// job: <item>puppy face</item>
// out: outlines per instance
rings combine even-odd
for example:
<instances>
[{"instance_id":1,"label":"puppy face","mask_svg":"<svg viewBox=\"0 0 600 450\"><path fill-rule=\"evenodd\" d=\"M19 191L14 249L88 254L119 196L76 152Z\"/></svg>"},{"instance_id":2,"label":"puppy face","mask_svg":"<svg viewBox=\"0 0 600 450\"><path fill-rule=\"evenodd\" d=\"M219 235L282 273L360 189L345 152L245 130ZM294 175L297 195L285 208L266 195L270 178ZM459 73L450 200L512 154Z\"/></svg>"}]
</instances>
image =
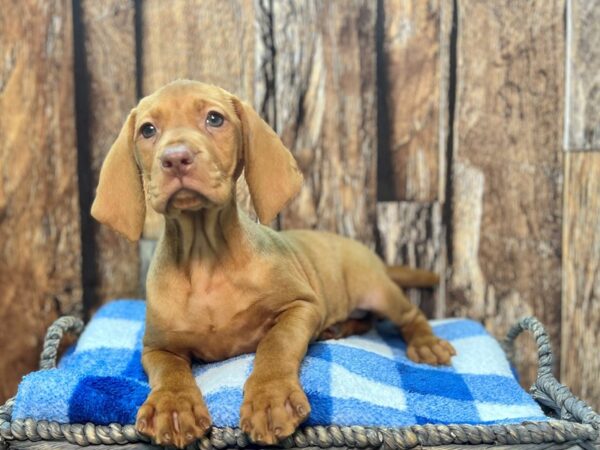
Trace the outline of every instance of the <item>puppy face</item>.
<instances>
[{"instance_id":1,"label":"puppy face","mask_svg":"<svg viewBox=\"0 0 600 450\"><path fill-rule=\"evenodd\" d=\"M248 104L220 88L193 81L180 80L167 85L141 101L130 113L102 166L96 195L91 212L96 219L123 234L131 240L138 240L143 229L146 203L161 214L174 215L183 210L198 211L207 208L219 208L233 200L235 183L243 169L257 215L262 223L269 223L301 188L302 176L292 155L273 131Z\"/></svg>"},{"instance_id":2,"label":"puppy face","mask_svg":"<svg viewBox=\"0 0 600 450\"><path fill-rule=\"evenodd\" d=\"M158 213L167 214L182 210L194 210L223 206L231 199L235 182L241 171L242 151L242 135L241 122L236 111L230 94L214 87L191 82L182 82L166 86L140 102L135 111L134 136L135 154L143 176L148 202Z\"/></svg>"}]
</instances>

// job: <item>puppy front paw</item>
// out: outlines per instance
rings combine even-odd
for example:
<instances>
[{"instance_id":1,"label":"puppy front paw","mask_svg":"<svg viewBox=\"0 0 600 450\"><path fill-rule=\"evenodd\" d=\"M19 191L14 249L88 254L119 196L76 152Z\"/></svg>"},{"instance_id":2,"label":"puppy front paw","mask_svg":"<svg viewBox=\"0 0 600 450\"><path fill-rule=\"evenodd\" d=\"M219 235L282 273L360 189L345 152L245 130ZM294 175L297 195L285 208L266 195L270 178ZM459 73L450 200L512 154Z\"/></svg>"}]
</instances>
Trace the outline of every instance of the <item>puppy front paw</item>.
<instances>
[{"instance_id":1,"label":"puppy front paw","mask_svg":"<svg viewBox=\"0 0 600 450\"><path fill-rule=\"evenodd\" d=\"M159 389L153 390L138 412L135 426L138 432L149 437L157 444L182 448L205 435L211 425L211 419L199 390L195 387L167 389Z\"/></svg>"},{"instance_id":2,"label":"puppy front paw","mask_svg":"<svg viewBox=\"0 0 600 450\"><path fill-rule=\"evenodd\" d=\"M456 355L456 351L450 343L435 336L430 335L426 336L413 338L410 342L407 348L407 356L413 361L419 363L424 363L432 365L450 365L451 359L452 356Z\"/></svg>"},{"instance_id":3,"label":"puppy front paw","mask_svg":"<svg viewBox=\"0 0 600 450\"><path fill-rule=\"evenodd\" d=\"M290 377L261 381L251 375L244 388L244 401L241 408L240 417L240 427L250 438L253 442L264 445L272 445L291 435L295 430L310 414L310 406L306 396L299 383L297 377Z\"/></svg>"}]
</instances>

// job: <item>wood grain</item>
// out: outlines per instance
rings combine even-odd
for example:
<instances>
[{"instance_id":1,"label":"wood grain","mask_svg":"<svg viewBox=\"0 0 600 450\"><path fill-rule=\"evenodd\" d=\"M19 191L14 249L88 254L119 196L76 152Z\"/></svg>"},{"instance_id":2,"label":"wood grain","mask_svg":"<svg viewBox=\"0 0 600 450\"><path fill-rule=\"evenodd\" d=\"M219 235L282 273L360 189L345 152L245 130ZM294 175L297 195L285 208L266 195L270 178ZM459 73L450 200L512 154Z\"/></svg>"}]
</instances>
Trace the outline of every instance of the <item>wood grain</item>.
<instances>
[{"instance_id":1,"label":"wood grain","mask_svg":"<svg viewBox=\"0 0 600 450\"><path fill-rule=\"evenodd\" d=\"M380 83L380 88L385 88L385 112L388 116L388 132L387 141L389 148L379 155L392 170L393 177L390 184L394 192L383 197L387 199L431 202L439 198L440 147L439 143L438 122L440 115L440 54L441 6L439 0L383 0L383 41L381 50L384 68L380 73L384 78Z\"/></svg>"},{"instance_id":2,"label":"wood grain","mask_svg":"<svg viewBox=\"0 0 600 450\"><path fill-rule=\"evenodd\" d=\"M85 36L86 64L89 85L85 87L90 99L87 112L89 119L87 134L89 141L87 145L91 154L93 178L90 182L94 188L97 184L101 165L131 108L137 103L136 89L135 34L134 18L135 10L133 0L112 0L104 1L84 0L81 5ZM115 298L134 298L140 295L139 256L138 245L130 242L107 227L98 224L95 228L95 250L97 278L95 297L99 304Z\"/></svg>"},{"instance_id":3,"label":"wood grain","mask_svg":"<svg viewBox=\"0 0 600 450\"><path fill-rule=\"evenodd\" d=\"M443 274L445 250L441 214L441 206L438 202L434 204L410 202L377 202L377 221L378 237L384 261L390 265L407 265L423 269L427 269L439 274ZM407 291L412 302L420 307L430 319L443 317L445 297L441 295L443 287L435 290L413 289Z\"/></svg>"},{"instance_id":4,"label":"wood grain","mask_svg":"<svg viewBox=\"0 0 600 450\"><path fill-rule=\"evenodd\" d=\"M565 156L565 191L563 241L563 276L561 381L572 389L575 394L583 398L596 410L600 410L600 385L597 378L600 371L600 356L598 352L600 341L597 332L600 318L600 153L570 153Z\"/></svg>"},{"instance_id":5,"label":"wood grain","mask_svg":"<svg viewBox=\"0 0 600 450\"><path fill-rule=\"evenodd\" d=\"M600 3L586 0L567 0L567 69L564 146L568 150L600 150Z\"/></svg>"},{"instance_id":6,"label":"wood grain","mask_svg":"<svg viewBox=\"0 0 600 450\"><path fill-rule=\"evenodd\" d=\"M488 329L500 336L522 315L534 314L547 326L558 357L560 353L562 156L559 142L563 107L563 0L481 2L472 0L460 0L458 4L458 63L452 189L451 258L452 274L449 281L448 311L455 315L467 315L483 321ZM529 339L519 355L518 363L524 386L532 383L536 370L536 353Z\"/></svg>"},{"instance_id":7,"label":"wood grain","mask_svg":"<svg viewBox=\"0 0 600 450\"><path fill-rule=\"evenodd\" d=\"M288 0L273 3L273 34L277 56L275 60L276 128L285 143L294 153L305 178L301 193L281 215L282 228L311 228L335 231L373 245L373 226L375 222L376 186L376 150L377 140L376 107L375 33L376 3L370 0L338 2Z\"/></svg>"},{"instance_id":8,"label":"wood grain","mask_svg":"<svg viewBox=\"0 0 600 450\"><path fill-rule=\"evenodd\" d=\"M445 313L445 285L446 257L445 226L442 215L443 204L445 197L445 160L448 126L449 55L453 4L448 2L401 2L383 1L383 40L378 52L383 52L383 77L378 82L378 89L385 89L383 95L386 101L385 118L380 118L377 125L389 128L390 132L379 145L378 164L388 166L392 174L379 170L378 198L408 198L413 200L396 202L378 202L377 219L378 236L384 259L388 264L407 264L432 270L442 276L440 285L434 290L408 290L412 302L420 306L429 317L443 317ZM433 203L415 200L439 199ZM379 137L386 131L379 130Z\"/></svg>"},{"instance_id":9,"label":"wood grain","mask_svg":"<svg viewBox=\"0 0 600 450\"><path fill-rule=\"evenodd\" d=\"M267 26L263 22L269 18L262 14L264 0L247 1L227 0L210 3L210 8L203 0L179 0L175 2L165 2L161 0L145 0L142 7L142 95L148 95L163 85L176 79L187 78L218 85L254 105L256 110L269 120L268 113L273 110L270 90L266 87L270 73L265 67L272 59L272 55L262 41L261 27ZM238 202L251 216L255 217L243 175L239 180L237 192ZM149 208L148 221L143 235L150 238L157 237L158 231L162 226L162 220Z\"/></svg>"},{"instance_id":10,"label":"wood grain","mask_svg":"<svg viewBox=\"0 0 600 450\"><path fill-rule=\"evenodd\" d=\"M254 4L247 1L228 0L211 3L209 8L202 0L181 0L174 2L165 2L161 0L145 0L142 6L143 94L147 95L170 81L181 78L187 78L215 84L251 102L254 98L255 50Z\"/></svg>"},{"instance_id":11,"label":"wood grain","mask_svg":"<svg viewBox=\"0 0 600 450\"><path fill-rule=\"evenodd\" d=\"M449 187L449 152L451 141L450 135L453 130L450 120L451 110L454 114L454 98L456 83L454 76L456 72L456 61L452 60L455 56L456 43L452 38L456 32L454 21L454 2L442 1L440 7L440 39L439 62L439 118L438 122L439 168L439 185L438 202L445 206L447 191Z\"/></svg>"},{"instance_id":12,"label":"wood grain","mask_svg":"<svg viewBox=\"0 0 600 450\"><path fill-rule=\"evenodd\" d=\"M0 362L0 402L15 393L18 381L24 374L36 368L46 328L59 314L81 313L80 228L78 203L77 162L74 123L71 2L66 0L25 0L14 2L0 14L0 57L3 63L0 81L0 202L0 341L2 348Z\"/></svg>"}]
</instances>

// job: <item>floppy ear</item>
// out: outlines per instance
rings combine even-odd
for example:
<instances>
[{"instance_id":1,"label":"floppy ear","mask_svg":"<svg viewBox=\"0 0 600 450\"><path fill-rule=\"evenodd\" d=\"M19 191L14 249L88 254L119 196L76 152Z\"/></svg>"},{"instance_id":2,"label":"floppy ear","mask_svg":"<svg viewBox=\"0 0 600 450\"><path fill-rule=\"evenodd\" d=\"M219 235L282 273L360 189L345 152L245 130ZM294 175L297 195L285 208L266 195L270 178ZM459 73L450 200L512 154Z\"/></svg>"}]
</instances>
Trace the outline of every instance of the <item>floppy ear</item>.
<instances>
[{"instance_id":1,"label":"floppy ear","mask_svg":"<svg viewBox=\"0 0 600 450\"><path fill-rule=\"evenodd\" d=\"M92 205L91 214L98 221L109 226L133 241L139 240L143 229L145 214L145 199L140 172L134 156L134 140L135 110L132 109L116 140L109 151L102 165L95 199Z\"/></svg>"},{"instance_id":2,"label":"floppy ear","mask_svg":"<svg viewBox=\"0 0 600 450\"><path fill-rule=\"evenodd\" d=\"M248 185L253 204L261 223L266 224L270 223L276 216L295 196L301 188L303 177L292 154L283 144L278 136L266 122L262 120L253 108L246 103L234 98L234 104L242 124L243 146L243 154L245 178Z\"/></svg>"}]
</instances>

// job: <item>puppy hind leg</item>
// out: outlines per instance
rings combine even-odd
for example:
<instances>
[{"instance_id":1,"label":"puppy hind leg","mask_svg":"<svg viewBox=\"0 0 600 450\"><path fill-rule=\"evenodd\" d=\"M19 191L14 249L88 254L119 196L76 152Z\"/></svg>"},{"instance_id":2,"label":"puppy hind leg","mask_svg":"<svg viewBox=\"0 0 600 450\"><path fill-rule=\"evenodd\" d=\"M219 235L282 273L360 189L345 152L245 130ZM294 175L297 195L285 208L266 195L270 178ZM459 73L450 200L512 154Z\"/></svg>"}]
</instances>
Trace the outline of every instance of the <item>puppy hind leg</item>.
<instances>
[{"instance_id":1,"label":"puppy hind leg","mask_svg":"<svg viewBox=\"0 0 600 450\"><path fill-rule=\"evenodd\" d=\"M382 283L383 287L381 294L374 297L374 302L371 306L374 311L390 320L399 327L401 333L407 344L407 356L412 360L419 363L425 363L433 365L449 365L451 358L456 352L450 343L435 336L423 312L409 301L400 288L389 279Z\"/></svg>"},{"instance_id":2,"label":"puppy hind leg","mask_svg":"<svg viewBox=\"0 0 600 450\"><path fill-rule=\"evenodd\" d=\"M339 339L351 336L365 334L372 329L374 322L374 317L369 313L365 318L350 318L344 321L334 324L321 332L317 339L318 340Z\"/></svg>"}]
</instances>

